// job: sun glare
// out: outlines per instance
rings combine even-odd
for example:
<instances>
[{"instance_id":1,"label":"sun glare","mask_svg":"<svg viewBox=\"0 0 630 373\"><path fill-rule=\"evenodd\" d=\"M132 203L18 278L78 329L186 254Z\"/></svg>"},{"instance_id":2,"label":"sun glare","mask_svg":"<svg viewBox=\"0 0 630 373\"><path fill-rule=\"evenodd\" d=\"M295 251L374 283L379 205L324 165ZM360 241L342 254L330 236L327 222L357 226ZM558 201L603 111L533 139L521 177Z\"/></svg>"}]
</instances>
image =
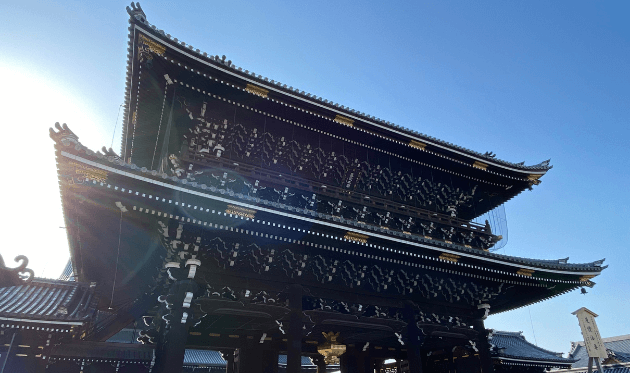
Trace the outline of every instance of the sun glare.
<instances>
[{"instance_id":1,"label":"sun glare","mask_svg":"<svg viewBox=\"0 0 630 373\"><path fill-rule=\"evenodd\" d=\"M1 253L8 267L15 267L14 257L21 254L29 258L29 268L34 269L36 277L56 278L60 275L69 257L68 245L65 230L56 171L53 143L48 134L48 128L53 126L56 121L68 123L71 129L91 128L86 131L78 131L80 136L84 134L99 135L94 115L87 109L88 105L64 86L63 82L48 78L43 73L34 73L22 67L11 66L0 61L0 73L4 89L0 90L5 133L3 151L6 164L4 180L5 190L4 220L5 238Z\"/></svg>"}]
</instances>

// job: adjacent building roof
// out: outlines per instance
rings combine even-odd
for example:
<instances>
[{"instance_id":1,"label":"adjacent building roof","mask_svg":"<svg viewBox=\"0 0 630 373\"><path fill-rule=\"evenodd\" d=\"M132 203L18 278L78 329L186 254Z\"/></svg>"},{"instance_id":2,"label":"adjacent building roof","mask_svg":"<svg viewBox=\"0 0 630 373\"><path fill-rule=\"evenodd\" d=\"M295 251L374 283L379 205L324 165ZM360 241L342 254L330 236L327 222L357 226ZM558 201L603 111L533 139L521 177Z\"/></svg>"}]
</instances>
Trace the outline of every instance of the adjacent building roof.
<instances>
[{"instance_id":1,"label":"adjacent building roof","mask_svg":"<svg viewBox=\"0 0 630 373\"><path fill-rule=\"evenodd\" d=\"M577 360L573 359L562 358L562 353L558 353L547 350L530 343L525 338L521 332L492 331L490 342L494 359L500 360L502 364L554 367L562 367L567 368Z\"/></svg>"},{"instance_id":2,"label":"adjacent building roof","mask_svg":"<svg viewBox=\"0 0 630 373\"><path fill-rule=\"evenodd\" d=\"M630 334L624 335L602 339L607 350L609 357L604 363L610 363L614 364L614 360L618 363L630 363ZM574 368L588 367L588 355L583 341L571 343L572 347L569 356L577 361L571 366Z\"/></svg>"},{"instance_id":3,"label":"adjacent building roof","mask_svg":"<svg viewBox=\"0 0 630 373\"><path fill-rule=\"evenodd\" d=\"M93 289L87 284L57 280L41 279L34 279L30 284L12 286L0 289L0 321L26 322L48 324L63 324L80 325L84 322L92 320L96 311L96 302Z\"/></svg>"},{"instance_id":4,"label":"adjacent building roof","mask_svg":"<svg viewBox=\"0 0 630 373\"><path fill-rule=\"evenodd\" d=\"M217 351L209 350L203 350L187 349L185 352L184 361L184 365L191 365L214 366L226 366L226 361L222 357L221 353Z\"/></svg>"}]
</instances>

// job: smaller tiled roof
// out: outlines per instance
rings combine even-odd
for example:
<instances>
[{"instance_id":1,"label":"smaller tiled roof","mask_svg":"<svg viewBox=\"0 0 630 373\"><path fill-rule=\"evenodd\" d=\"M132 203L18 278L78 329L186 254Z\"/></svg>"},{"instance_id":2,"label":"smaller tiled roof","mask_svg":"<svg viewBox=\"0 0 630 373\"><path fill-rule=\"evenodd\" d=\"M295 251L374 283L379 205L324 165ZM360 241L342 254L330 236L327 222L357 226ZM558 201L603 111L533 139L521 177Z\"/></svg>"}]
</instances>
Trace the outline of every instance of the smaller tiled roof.
<instances>
[{"instance_id":1,"label":"smaller tiled roof","mask_svg":"<svg viewBox=\"0 0 630 373\"><path fill-rule=\"evenodd\" d=\"M94 289L87 284L59 280L35 279L27 284L0 288L0 319L27 322L57 322L61 323L74 322L82 322L92 320L96 312L96 300L94 294Z\"/></svg>"},{"instance_id":2,"label":"smaller tiled roof","mask_svg":"<svg viewBox=\"0 0 630 373\"><path fill-rule=\"evenodd\" d=\"M542 365L562 367L567 367L576 360L563 358L562 353L558 353L550 351L529 343L520 332L492 331L490 342L492 346L492 354L495 359L518 362L525 365Z\"/></svg>"},{"instance_id":3,"label":"smaller tiled roof","mask_svg":"<svg viewBox=\"0 0 630 373\"><path fill-rule=\"evenodd\" d=\"M630 334L613 337L603 338L602 340L608 352L609 356L614 358L621 363L630 362ZM583 341L578 342L572 342L572 349L568 356L578 361L576 361L572 366L574 368L588 367L588 355Z\"/></svg>"},{"instance_id":4,"label":"smaller tiled roof","mask_svg":"<svg viewBox=\"0 0 630 373\"><path fill-rule=\"evenodd\" d=\"M217 366L226 366L226 361L222 357L221 353L217 351L209 350L204 350L186 349L184 359L184 365L190 365Z\"/></svg>"}]
</instances>

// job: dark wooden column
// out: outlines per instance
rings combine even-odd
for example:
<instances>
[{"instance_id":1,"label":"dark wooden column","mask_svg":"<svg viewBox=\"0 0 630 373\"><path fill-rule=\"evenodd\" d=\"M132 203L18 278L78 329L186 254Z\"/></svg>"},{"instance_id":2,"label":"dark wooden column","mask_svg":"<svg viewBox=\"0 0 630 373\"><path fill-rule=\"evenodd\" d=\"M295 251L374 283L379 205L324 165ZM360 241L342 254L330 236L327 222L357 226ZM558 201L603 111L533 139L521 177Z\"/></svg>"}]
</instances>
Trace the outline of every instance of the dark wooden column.
<instances>
[{"instance_id":1,"label":"dark wooden column","mask_svg":"<svg viewBox=\"0 0 630 373\"><path fill-rule=\"evenodd\" d=\"M163 300L167 298L167 302L170 307L164 316L168 321L164 320L160 332L161 336L156 347L156 364L155 368L158 373L177 373L182 372L185 350L188 334L188 325L187 320L190 310L185 310L183 305L186 295L195 283L189 280L183 280L172 283L168 296L161 298Z\"/></svg>"},{"instance_id":2,"label":"dark wooden column","mask_svg":"<svg viewBox=\"0 0 630 373\"><path fill-rule=\"evenodd\" d=\"M340 356L340 369L341 373L359 373L359 369L357 358L357 353L355 349L347 349L345 353Z\"/></svg>"},{"instance_id":3,"label":"dark wooden column","mask_svg":"<svg viewBox=\"0 0 630 373\"><path fill-rule=\"evenodd\" d=\"M374 373L374 369L372 364L372 360L370 357L369 352L365 352L361 349L360 349L356 352L358 353L357 358L357 368L359 373Z\"/></svg>"},{"instance_id":4,"label":"dark wooden column","mask_svg":"<svg viewBox=\"0 0 630 373\"><path fill-rule=\"evenodd\" d=\"M311 358L312 362L317 366L317 373L326 373L326 364L323 355L318 355L316 356Z\"/></svg>"},{"instance_id":5,"label":"dark wooden column","mask_svg":"<svg viewBox=\"0 0 630 373\"><path fill-rule=\"evenodd\" d=\"M381 358L374 358L372 361L372 365L374 370L376 373L380 373L383 365L383 361L385 361Z\"/></svg>"},{"instance_id":6,"label":"dark wooden column","mask_svg":"<svg viewBox=\"0 0 630 373\"><path fill-rule=\"evenodd\" d=\"M202 263L196 259L189 259L184 263L173 262L166 264L171 278L175 278L169 289L168 294L160 296L158 300L162 303L160 336L156 348L156 361L154 371L158 373L182 373L183 365L186 344L189 332L189 327L192 323L194 316L191 308L191 303L194 298L194 294L198 291L198 286L194 280L197 267Z\"/></svg>"},{"instance_id":7,"label":"dark wooden column","mask_svg":"<svg viewBox=\"0 0 630 373\"><path fill-rule=\"evenodd\" d=\"M407 358L409 366L409 371L412 373L422 373L422 361L421 346L423 345L425 337L417 325L416 318L416 314L414 306L411 302L405 305L405 317L407 324Z\"/></svg>"},{"instance_id":8,"label":"dark wooden column","mask_svg":"<svg viewBox=\"0 0 630 373\"><path fill-rule=\"evenodd\" d=\"M222 357L226 362L226 373L235 373L234 351L235 350L228 349L230 350L220 350Z\"/></svg>"},{"instance_id":9,"label":"dark wooden column","mask_svg":"<svg viewBox=\"0 0 630 373\"><path fill-rule=\"evenodd\" d=\"M278 373L278 359L279 351L276 349L272 349L270 350L268 349L263 351L262 360L262 373Z\"/></svg>"},{"instance_id":10,"label":"dark wooden column","mask_svg":"<svg viewBox=\"0 0 630 373\"><path fill-rule=\"evenodd\" d=\"M301 286L296 284L291 286L290 285L288 298L290 311L289 316L289 324L287 330L287 373L297 373L301 372L302 333L302 293L303 291Z\"/></svg>"},{"instance_id":11,"label":"dark wooden column","mask_svg":"<svg viewBox=\"0 0 630 373\"><path fill-rule=\"evenodd\" d=\"M252 341L249 341L244 343L235 353L235 373L262 373L263 365L263 351L261 345Z\"/></svg>"},{"instance_id":12,"label":"dark wooden column","mask_svg":"<svg viewBox=\"0 0 630 373\"><path fill-rule=\"evenodd\" d=\"M490 307L486 305L480 305L479 308L481 317L473 321L473 328L478 334L476 345L479 354L482 373L494 373L493 362L490 353L490 345L488 341L488 330L486 330L484 325L484 321L487 316L487 313Z\"/></svg>"}]
</instances>

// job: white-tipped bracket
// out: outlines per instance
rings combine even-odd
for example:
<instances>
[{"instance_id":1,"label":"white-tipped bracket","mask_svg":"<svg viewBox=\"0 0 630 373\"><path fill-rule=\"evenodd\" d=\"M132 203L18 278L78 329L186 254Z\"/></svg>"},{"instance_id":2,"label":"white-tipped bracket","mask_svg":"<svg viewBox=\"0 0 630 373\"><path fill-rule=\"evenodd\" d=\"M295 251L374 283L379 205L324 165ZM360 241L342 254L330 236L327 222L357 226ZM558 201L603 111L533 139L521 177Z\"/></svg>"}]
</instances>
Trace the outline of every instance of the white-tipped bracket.
<instances>
[{"instance_id":1,"label":"white-tipped bracket","mask_svg":"<svg viewBox=\"0 0 630 373\"><path fill-rule=\"evenodd\" d=\"M477 347L476 346L476 342L475 342L471 340L469 340L469 342L472 348L475 352L478 352L479 351Z\"/></svg>"},{"instance_id":2,"label":"white-tipped bracket","mask_svg":"<svg viewBox=\"0 0 630 373\"><path fill-rule=\"evenodd\" d=\"M482 315L482 320L484 320L488 317L489 313L490 305L486 303L482 303L484 304L480 304L476 307L479 309L484 309L485 311L485 313L483 317Z\"/></svg>"},{"instance_id":3,"label":"white-tipped bracket","mask_svg":"<svg viewBox=\"0 0 630 373\"><path fill-rule=\"evenodd\" d=\"M195 276L197 267L201 265L201 261L197 259L190 259L186 261L186 266L190 266L188 276L189 279L193 279Z\"/></svg>"},{"instance_id":4,"label":"white-tipped bracket","mask_svg":"<svg viewBox=\"0 0 630 373\"><path fill-rule=\"evenodd\" d=\"M121 212L126 212L128 211L126 207L119 201L117 201L116 203L115 201L115 205L119 208Z\"/></svg>"},{"instance_id":5,"label":"white-tipped bracket","mask_svg":"<svg viewBox=\"0 0 630 373\"><path fill-rule=\"evenodd\" d=\"M405 344L403 340L402 339L402 334L398 333L395 333L396 337L398 338L398 342L402 345L404 346Z\"/></svg>"},{"instance_id":6,"label":"white-tipped bracket","mask_svg":"<svg viewBox=\"0 0 630 373\"><path fill-rule=\"evenodd\" d=\"M191 292L187 292L183 302L183 307L186 308L190 308L193 295L193 293Z\"/></svg>"}]
</instances>

